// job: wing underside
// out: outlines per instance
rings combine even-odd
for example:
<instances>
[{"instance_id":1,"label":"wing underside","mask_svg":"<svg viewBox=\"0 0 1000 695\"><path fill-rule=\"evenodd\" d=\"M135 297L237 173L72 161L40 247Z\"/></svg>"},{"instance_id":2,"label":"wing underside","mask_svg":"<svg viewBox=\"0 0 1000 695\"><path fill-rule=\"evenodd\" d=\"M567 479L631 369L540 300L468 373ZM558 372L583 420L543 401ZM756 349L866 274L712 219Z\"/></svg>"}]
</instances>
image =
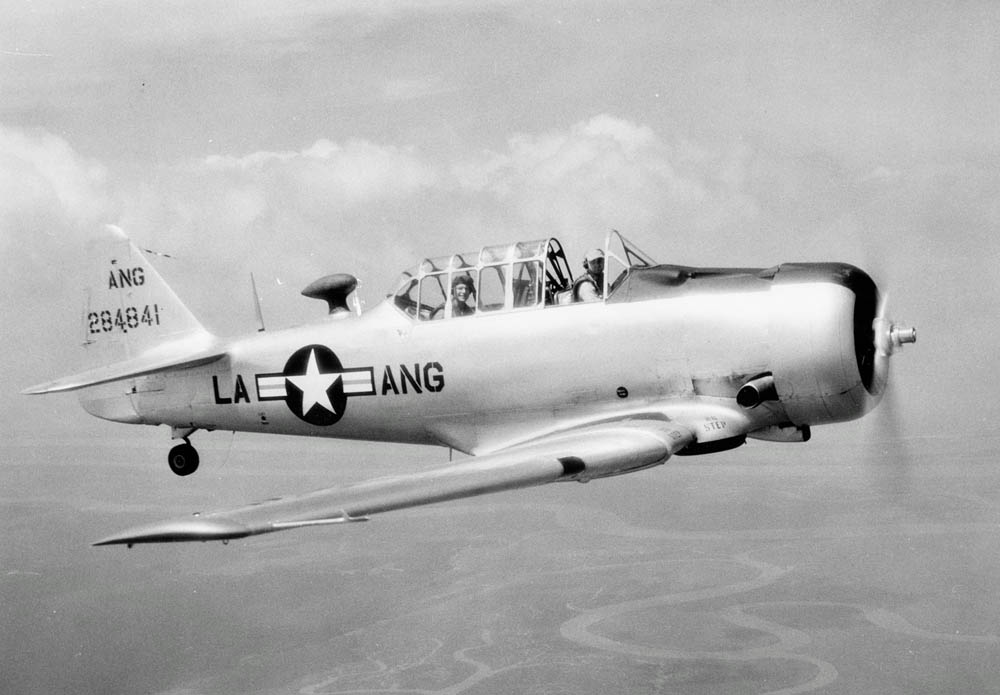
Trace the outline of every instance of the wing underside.
<instances>
[{"instance_id":1,"label":"wing underside","mask_svg":"<svg viewBox=\"0 0 1000 695\"><path fill-rule=\"evenodd\" d=\"M692 442L694 437L691 431L675 423L659 419L634 419L620 422L594 425L553 435L519 446L428 471L379 479L256 504L229 511L198 514L183 519L161 522L123 532L95 543L99 545L194 541L227 540L307 526L363 521L372 515L399 509L568 480L586 481L591 479L621 474L664 463L670 456Z\"/></svg>"}]
</instances>

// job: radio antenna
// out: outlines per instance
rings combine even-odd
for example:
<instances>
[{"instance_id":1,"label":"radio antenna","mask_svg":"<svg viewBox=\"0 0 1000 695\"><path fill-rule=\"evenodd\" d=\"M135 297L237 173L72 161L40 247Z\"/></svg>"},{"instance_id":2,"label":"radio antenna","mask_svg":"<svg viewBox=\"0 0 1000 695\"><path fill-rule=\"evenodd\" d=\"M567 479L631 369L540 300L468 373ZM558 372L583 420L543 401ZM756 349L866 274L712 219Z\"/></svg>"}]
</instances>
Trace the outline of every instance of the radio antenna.
<instances>
[{"instance_id":1,"label":"radio antenna","mask_svg":"<svg viewBox=\"0 0 1000 695\"><path fill-rule=\"evenodd\" d=\"M263 332L266 330L262 313L259 295L257 289L253 273L251 271L250 277L253 295L256 320L258 327L258 332Z\"/></svg>"}]
</instances>

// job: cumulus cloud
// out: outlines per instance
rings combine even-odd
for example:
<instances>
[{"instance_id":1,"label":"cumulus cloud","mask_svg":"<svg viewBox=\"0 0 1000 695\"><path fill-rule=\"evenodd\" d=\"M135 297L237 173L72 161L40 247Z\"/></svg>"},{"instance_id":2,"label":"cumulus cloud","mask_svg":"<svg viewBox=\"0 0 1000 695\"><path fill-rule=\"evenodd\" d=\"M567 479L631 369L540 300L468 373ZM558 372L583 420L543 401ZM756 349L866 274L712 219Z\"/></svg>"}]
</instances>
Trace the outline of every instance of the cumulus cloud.
<instances>
[{"instance_id":1,"label":"cumulus cloud","mask_svg":"<svg viewBox=\"0 0 1000 695\"><path fill-rule=\"evenodd\" d=\"M108 213L107 169L101 164L80 156L65 140L43 131L25 131L0 125L0 235L7 246L17 239L31 240L40 233L61 236L67 231L79 229Z\"/></svg>"},{"instance_id":2,"label":"cumulus cloud","mask_svg":"<svg viewBox=\"0 0 1000 695\"><path fill-rule=\"evenodd\" d=\"M163 204L156 203L157 192L147 190L149 202L154 202L154 214L168 214L160 223L179 232L181 237L203 243L207 238L240 239L257 248L277 252L291 244L310 249L322 248L333 240L359 237L367 220L367 226L410 205L439 186L439 171L411 148L354 140L340 143L322 139L299 151L261 151L239 156L215 156L174 169L169 175L172 199ZM148 205L132 216L148 218Z\"/></svg>"},{"instance_id":3,"label":"cumulus cloud","mask_svg":"<svg viewBox=\"0 0 1000 695\"><path fill-rule=\"evenodd\" d=\"M0 217L8 226L32 217L57 218L63 227L78 227L111 221L156 237L209 245L216 240L230 250L234 241L260 242L270 236L302 235L317 244L334 231L383 233L386 237L417 236L428 231L446 239L476 230L484 244L492 234L599 234L612 226L627 230L650 230L672 222L700 230L721 227L755 216L755 200L745 192L749 155L746 151L711 152L679 139L668 141L648 127L608 115L600 115L561 130L512 136L503 150L480 153L452 163L437 162L413 148L354 139L341 143L322 139L300 150L264 151L166 165L145 180L112 182L120 208L112 208L108 169L78 156L66 142L49 134L0 129Z\"/></svg>"},{"instance_id":4,"label":"cumulus cloud","mask_svg":"<svg viewBox=\"0 0 1000 695\"><path fill-rule=\"evenodd\" d=\"M376 144L363 140L351 140L342 145L323 138L307 148L297 152L258 152L240 157L213 156L204 160L208 171L228 171L239 175L245 181L253 181L265 188L296 193L295 198L301 205L327 208L331 205L349 206L408 196L422 188L434 185L436 178L435 170L419 159L412 149Z\"/></svg>"},{"instance_id":5,"label":"cumulus cloud","mask_svg":"<svg viewBox=\"0 0 1000 695\"><path fill-rule=\"evenodd\" d=\"M753 202L742 191L742 178L736 174L741 168L739 162L745 153L738 151L722 156L699 150L682 141L669 144L649 128L608 115L600 115L566 129L538 135L520 134L510 138L506 151L485 153L480 159L455 167L455 175L466 190L492 195L500 204L509 205L525 219L541 221L556 232L572 233L584 229L596 231L614 227L649 230L674 219L696 226L724 224L725 220L718 217L720 208L732 216L753 215Z\"/></svg>"}]
</instances>

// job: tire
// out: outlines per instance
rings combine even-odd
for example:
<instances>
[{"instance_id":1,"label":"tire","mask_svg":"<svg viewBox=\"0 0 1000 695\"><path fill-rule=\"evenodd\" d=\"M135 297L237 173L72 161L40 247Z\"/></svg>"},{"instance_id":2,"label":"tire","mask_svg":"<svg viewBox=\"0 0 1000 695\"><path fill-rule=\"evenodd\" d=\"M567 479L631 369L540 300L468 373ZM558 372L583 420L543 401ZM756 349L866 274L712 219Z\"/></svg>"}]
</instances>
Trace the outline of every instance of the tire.
<instances>
[{"instance_id":1,"label":"tire","mask_svg":"<svg viewBox=\"0 0 1000 695\"><path fill-rule=\"evenodd\" d=\"M176 446L171 449L168 455L168 464L172 472L179 476L186 476L195 472L199 465L199 456L196 449L190 444L184 443Z\"/></svg>"}]
</instances>

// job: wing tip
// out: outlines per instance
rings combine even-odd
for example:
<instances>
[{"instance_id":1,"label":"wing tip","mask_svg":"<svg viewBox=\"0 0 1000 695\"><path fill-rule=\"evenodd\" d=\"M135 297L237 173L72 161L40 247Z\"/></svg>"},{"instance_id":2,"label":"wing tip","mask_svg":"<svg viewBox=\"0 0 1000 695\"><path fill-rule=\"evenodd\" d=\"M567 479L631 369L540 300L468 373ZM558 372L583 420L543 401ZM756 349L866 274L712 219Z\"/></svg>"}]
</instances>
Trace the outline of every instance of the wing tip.
<instances>
[{"instance_id":1,"label":"wing tip","mask_svg":"<svg viewBox=\"0 0 1000 695\"><path fill-rule=\"evenodd\" d=\"M58 380L41 383L31 386L20 391L20 395L41 395L69 390L73 389L72 385L66 386L63 380Z\"/></svg>"},{"instance_id":2,"label":"wing tip","mask_svg":"<svg viewBox=\"0 0 1000 695\"><path fill-rule=\"evenodd\" d=\"M124 545L131 547L136 544L202 541L226 541L247 537L255 533L251 528L235 522L221 519L205 519L195 518L178 521L168 521L135 528L108 537L92 543L93 547L116 545Z\"/></svg>"}]
</instances>

